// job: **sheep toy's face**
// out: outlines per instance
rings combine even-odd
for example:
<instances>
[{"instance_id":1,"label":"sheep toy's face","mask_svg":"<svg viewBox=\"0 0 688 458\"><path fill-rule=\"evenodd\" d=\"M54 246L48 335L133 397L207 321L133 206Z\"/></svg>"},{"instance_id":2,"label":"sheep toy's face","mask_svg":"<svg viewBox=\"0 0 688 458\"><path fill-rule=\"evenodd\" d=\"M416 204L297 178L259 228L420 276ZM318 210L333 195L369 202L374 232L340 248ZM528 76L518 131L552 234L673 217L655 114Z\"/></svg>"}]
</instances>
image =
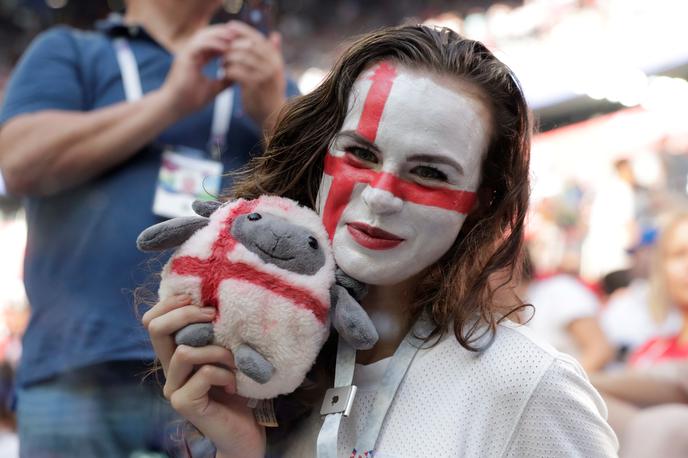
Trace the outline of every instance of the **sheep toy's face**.
<instances>
[{"instance_id":1,"label":"sheep toy's face","mask_svg":"<svg viewBox=\"0 0 688 458\"><path fill-rule=\"evenodd\" d=\"M326 259L325 253L314 233L307 229L289 222L283 218L264 212L255 212L238 216L235 220L230 230L232 236L249 250L259 256L264 262L273 264L288 271L306 275L314 275L325 265Z\"/></svg>"}]
</instances>

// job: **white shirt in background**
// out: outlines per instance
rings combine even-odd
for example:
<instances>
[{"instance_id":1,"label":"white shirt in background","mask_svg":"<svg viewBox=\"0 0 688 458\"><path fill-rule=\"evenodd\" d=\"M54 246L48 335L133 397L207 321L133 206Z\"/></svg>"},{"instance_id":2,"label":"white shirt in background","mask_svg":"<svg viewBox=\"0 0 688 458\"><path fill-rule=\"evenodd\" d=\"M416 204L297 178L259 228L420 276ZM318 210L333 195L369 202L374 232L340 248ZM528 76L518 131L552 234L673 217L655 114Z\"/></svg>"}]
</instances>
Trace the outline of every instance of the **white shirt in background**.
<instances>
[{"instance_id":1,"label":"white shirt in background","mask_svg":"<svg viewBox=\"0 0 688 458\"><path fill-rule=\"evenodd\" d=\"M565 274L559 274L554 276L532 282L528 288L526 295L526 302L532 304L535 308L533 316L527 324L532 330L560 351L578 358L579 354L576 342L566 328L576 319L596 316L599 311L599 302L595 294L573 276Z\"/></svg>"},{"instance_id":2,"label":"white shirt in background","mask_svg":"<svg viewBox=\"0 0 688 458\"><path fill-rule=\"evenodd\" d=\"M658 337L675 335L680 331L682 324L682 318L679 312L674 309L670 310L664 322L660 323L655 322L650 313L649 300L649 283L642 279L636 279L624 290L614 295L601 314L601 325L610 342L617 348L626 347L628 354L649 340Z\"/></svg>"}]
</instances>

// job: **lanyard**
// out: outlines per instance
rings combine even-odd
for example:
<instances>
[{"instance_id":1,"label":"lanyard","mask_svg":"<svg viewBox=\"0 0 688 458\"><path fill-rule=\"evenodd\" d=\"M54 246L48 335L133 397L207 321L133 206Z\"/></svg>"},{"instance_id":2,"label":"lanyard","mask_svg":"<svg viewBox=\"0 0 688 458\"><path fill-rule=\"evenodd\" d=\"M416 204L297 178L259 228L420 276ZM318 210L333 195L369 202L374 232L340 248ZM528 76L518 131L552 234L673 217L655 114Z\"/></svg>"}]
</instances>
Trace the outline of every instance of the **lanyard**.
<instances>
[{"instance_id":1,"label":"lanyard","mask_svg":"<svg viewBox=\"0 0 688 458\"><path fill-rule=\"evenodd\" d=\"M408 333L395 352L385 372L375 397L373 405L367 416L361 437L357 438L352 456L362 456L373 458L374 450L383 422L398 389L419 349L434 327L427 317L421 317ZM340 337L338 343L335 376L335 387L327 391L320 414L326 415L317 440L317 458L337 458L337 438L342 417L349 415L357 388L352 384L355 365L355 350Z\"/></svg>"},{"instance_id":2,"label":"lanyard","mask_svg":"<svg viewBox=\"0 0 688 458\"><path fill-rule=\"evenodd\" d=\"M229 87L217 95L215 99L210 138L208 144L213 159L219 162L223 150L226 145L226 136L230 127L234 95L233 87ZM136 59L127 39L121 37L113 40L113 44L122 78L126 99L131 102L138 100L142 97L143 93L139 70Z\"/></svg>"}]
</instances>

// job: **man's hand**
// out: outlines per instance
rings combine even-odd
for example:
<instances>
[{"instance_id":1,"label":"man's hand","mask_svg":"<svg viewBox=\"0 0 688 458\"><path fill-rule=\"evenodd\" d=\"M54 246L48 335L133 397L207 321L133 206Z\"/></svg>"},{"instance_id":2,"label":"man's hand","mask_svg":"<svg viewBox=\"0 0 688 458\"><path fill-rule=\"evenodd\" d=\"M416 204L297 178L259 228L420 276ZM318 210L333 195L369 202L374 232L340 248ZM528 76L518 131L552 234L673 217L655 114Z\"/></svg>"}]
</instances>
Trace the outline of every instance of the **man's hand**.
<instances>
[{"instance_id":1,"label":"man's hand","mask_svg":"<svg viewBox=\"0 0 688 458\"><path fill-rule=\"evenodd\" d=\"M230 43L228 49L223 55L223 66L225 79L240 85L242 93L242 101L245 112L266 129L270 129L274 116L286 100L285 90L286 88L284 64L281 52L281 39L279 33L273 32L268 39L258 31L245 23L231 20L227 25L230 35Z\"/></svg>"},{"instance_id":2,"label":"man's hand","mask_svg":"<svg viewBox=\"0 0 688 458\"><path fill-rule=\"evenodd\" d=\"M213 100L217 94L230 85L232 81L227 78L210 78L203 74L203 68L214 57L222 56L229 48L234 33L227 23L208 27L196 33L190 40L175 56L172 66L161 91L166 96L178 117L183 117L200 109Z\"/></svg>"}]
</instances>

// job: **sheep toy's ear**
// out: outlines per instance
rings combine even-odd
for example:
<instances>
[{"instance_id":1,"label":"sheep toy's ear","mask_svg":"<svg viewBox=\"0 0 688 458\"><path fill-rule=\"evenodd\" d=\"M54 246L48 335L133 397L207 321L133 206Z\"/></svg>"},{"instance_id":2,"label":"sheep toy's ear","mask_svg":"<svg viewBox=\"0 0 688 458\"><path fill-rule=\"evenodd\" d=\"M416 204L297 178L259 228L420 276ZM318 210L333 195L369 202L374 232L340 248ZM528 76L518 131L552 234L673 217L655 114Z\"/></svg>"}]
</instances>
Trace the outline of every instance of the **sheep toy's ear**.
<instances>
[{"instance_id":1,"label":"sheep toy's ear","mask_svg":"<svg viewBox=\"0 0 688 458\"><path fill-rule=\"evenodd\" d=\"M201 216L206 217L210 217L211 214L221 206L222 206L222 202L214 201L205 201L195 200L192 204L192 208L195 213Z\"/></svg>"},{"instance_id":2,"label":"sheep toy's ear","mask_svg":"<svg viewBox=\"0 0 688 458\"><path fill-rule=\"evenodd\" d=\"M194 233L198 230L206 226L209 222L208 218L197 216L181 217L159 223L144 230L137 238L137 246L140 251L161 251L179 246L187 240Z\"/></svg>"}]
</instances>

